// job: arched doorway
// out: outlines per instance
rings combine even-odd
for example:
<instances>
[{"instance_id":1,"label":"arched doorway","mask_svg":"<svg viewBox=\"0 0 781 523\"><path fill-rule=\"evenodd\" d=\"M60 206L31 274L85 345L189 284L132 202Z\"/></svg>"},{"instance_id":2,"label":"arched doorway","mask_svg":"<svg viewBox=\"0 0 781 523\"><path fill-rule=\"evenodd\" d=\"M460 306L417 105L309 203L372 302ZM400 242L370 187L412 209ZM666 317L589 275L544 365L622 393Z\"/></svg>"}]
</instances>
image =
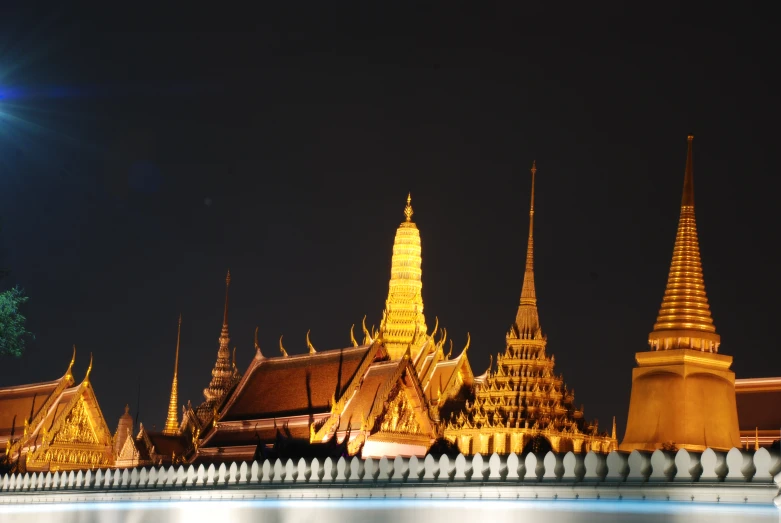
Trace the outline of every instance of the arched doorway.
<instances>
[{"instance_id":1,"label":"arched doorway","mask_svg":"<svg viewBox=\"0 0 781 523\"><path fill-rule=\"evenodd\" d=\"M522 451L522 455L525 455L531 452L536 455L544 455L548 453L546 452L552 451L552 446L549 440L543 436L539 435L533 437L527 442Z\"/></svg>"}]
</instances>

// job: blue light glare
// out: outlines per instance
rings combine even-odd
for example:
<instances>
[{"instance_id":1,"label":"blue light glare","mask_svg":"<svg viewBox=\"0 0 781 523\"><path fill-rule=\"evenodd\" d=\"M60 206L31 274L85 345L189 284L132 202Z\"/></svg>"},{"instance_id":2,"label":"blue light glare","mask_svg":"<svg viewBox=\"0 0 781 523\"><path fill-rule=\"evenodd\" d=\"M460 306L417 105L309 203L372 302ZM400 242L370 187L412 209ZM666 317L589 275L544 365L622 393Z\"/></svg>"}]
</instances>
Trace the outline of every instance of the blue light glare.
<instances>
[{"instance_id":1,"label":"blue light glare","mask_svg":"<svg viewBox=\"0 0 781 523\"><path fill-rule=\"evenodd\" d=\"M205 521L253 521L262 516L281 521L299 521L316 520L320 523L355 521L391 521L420 520L432 523L468 520L489 520L493 523L516 522L592 521L602 523L609 521L658 521L660 517L667 521L701 521L711 523L722 521L781 522L779 510L774 507L754 505L649 501L561 500L532 501L524 500L482 500L372 499L360 498L347 500L279 499L261 500L217 500L115 501L12 505L0 506L3 521L72 521L75 513L92 513L84 518L92 521L141 520ZM193 497L200 495L194 491Z\"/></svg>"}]
</instances>

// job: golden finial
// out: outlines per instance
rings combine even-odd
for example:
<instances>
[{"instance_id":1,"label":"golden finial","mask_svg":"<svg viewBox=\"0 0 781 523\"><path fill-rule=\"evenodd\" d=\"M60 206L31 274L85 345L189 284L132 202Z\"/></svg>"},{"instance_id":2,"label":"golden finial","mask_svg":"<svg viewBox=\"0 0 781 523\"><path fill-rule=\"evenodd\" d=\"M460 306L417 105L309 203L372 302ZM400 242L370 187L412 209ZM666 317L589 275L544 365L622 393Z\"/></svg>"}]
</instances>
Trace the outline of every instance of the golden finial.
<instances>
[{"instance_id":1,"label":"golden finial","mask_svg":"<svg viewBox=\"0 0 781 523\"><path fill-rule=\"evenodd\" d=\"M316 351L310 340L310 330L308 330L306 334L306 340L307 346L309 349L309 353L312 354L316 353Z\"/></svg>"},{"instance_id":2,"label":"golden finial","mask_svg":"<svg viewBox=\"0 0 781 523\"><path fill-rule=\"evenodd\" d=\"M435 325L432 331L431 337L433 338L436 334L438 329L438 318L439 317L435 316Z\"/></svg>"},{"instance_id":3,"label":"golden finial","mask_svg":"<svg viewBox=\"0 0 781 523\"><path fill-rule=\"evenodd\" d=\"M760 446L759 447L758 431L758 427L756 427L755 430L755 441L754 450L757 451L759 450Z\"/></svg>"},{"instance_id":4,"label":"golden finial","mask_svg":"<svg viewBox=\"0 0 781 523\"><path fill-rule=\"evenodd\" d=\"M93 356L91 352L90 354L90 360L89 365L84 378L84 382L89 382L89 378L93 365Z\"/></svg>"},{"instance_id":5,"label":"golden finial","mask_svg":"<svg viewBox=\"0 0 781 523\"><path fill-rule=\"evenodd\" d=\"M410 222L413 214L413 212L411 204L411 193L408 193L407 201L406 199L407 204L404 210L405 217L407 222Z\"/></svg>"},{"instance_id":6,"label":"golden finial","mask_svg":"<svg viewBox=\"0 0 781 523\"><path fill-rule=\"evenodd\" d=\"M288 357L288 354L284 348L282 342L283 336L280 336L279 343L279 345L280 351L283 357Z\"/></svg>"},{"instance_id":7,"label":"golden finial","mask_svg":"<svg viewBox=\"0 0 781 523\"><path fill-rule=\"evenodd\" d=\"M373 340L366 326L365 322L366 318L365 314L362 320L362 328L364 335L364 342L362 342L366 345L371 344Z\"/></svg>"},{"instance_id":8,"label":"golden finial","mask_svg":"<svg viewBox=\"0 0 781 523\"><path fill-rule=\"evenodd\" d=\"M258 342L258 329L257 325L255 330L254 337L254 344L256 352L256 358L261 359L265 358L264 357L261 351L261 349Z\"/></svg>"},{"instance_id":9,"label":"golden finial","mask_svg":"<svg viewBox=\"0 0 781 523\"><path fill-rule=\"evenodd\" d=\"M445 357L446 360L449 360L452 354L453 348L453 341L451 338L449 346L449 350L446 356Z\"/></svg>"},{"instance_id":10,"label":"golden finial","mask_svg":"<svg viewBox=\"0 0 781 523\"><path fill-rule=\"evenodd\" d=\"M612 427L612 433L611 437L614 441L615 440L617 439L616 428L616 418L617 417L613 416Z\"/></svg>"},{"instance_id":11,"label":"golden finial","mask_svg":"<svg viewBox=\"0 0 781 523\"><path fill-rule=\"evenodd\" d=\"M358 343L354 336L354 324L352 324L350 331L350 337L353 348L358 346Z\"/></svg>"},{"instance_id":12,"label":"golden finial","mask_svg":"<svg viewBox=\"0 0 781 523\"><path fill-rule=\"evenodd\" d=\"M467 341L465 346L462 351L462 353L467 353L465 352L469 349L471 342L471 336L469 332L467 332Z\"/></svg>"},{"instance_id":13,"label":"golden finial","mask_svg":"<svg viewBox=\"0 0 781 523\"><path fill-rule=\"evenodd\" d=\"M76 346L77 345L73 344L73 349L72 358L67 369L66 373L66 377L68 376L72 377L72 368L75 362L76 352Z\"/></svg>"}]
</instances>

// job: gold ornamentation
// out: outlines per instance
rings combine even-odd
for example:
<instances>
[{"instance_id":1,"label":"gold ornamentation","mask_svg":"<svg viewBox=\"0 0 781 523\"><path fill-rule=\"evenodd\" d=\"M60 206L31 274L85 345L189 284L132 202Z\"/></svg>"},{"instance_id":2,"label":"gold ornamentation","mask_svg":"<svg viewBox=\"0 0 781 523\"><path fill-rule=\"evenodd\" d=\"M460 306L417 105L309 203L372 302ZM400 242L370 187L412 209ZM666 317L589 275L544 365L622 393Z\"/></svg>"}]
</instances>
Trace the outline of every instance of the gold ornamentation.
<instances>
[{"instance_id":1,"label":"gold ornamentation","mask_svg":"<svg viewBox=\"0 0 781 523\"><path fill-rule=\"evenodd\" d=\"M671 265L667 284L662 303L653 331L649 335L649 344L652 350L693 349L709 352L718 352L720 338L716 331L710 311L703 278L694 207L693 164L692 151L693 135L688 137L688 149L680 216Z\"/></svg>"},{"instance_id":2,"label":"gold ornamentation","mask_svg":"<svg viewBox=\"0 0 781 523\"><path fill-rule=\"evenodd\" d=\"M307 346L309 350L309 354L313 354L317 352L316 351L310 340L310 330L308 330L306 334L306 340Z\"/></svg>"},{"instance_id":3,"label":"gold ornamentation","mask_svg":"<svg viewBox=\"0 0 781 523\"><path fill-rule=\"evenodd\" d=\"M163 433L171 435L177 434L179 429L178 414L178 366L182 317L180 313L178 322L177 337L175 356L175 364L168 409L168 413Z\"/></svg>"},{"instance_id":4,"label":"gold ornamentation","mask_svg":"<svg viewBox=\"0 0 781 523\"><path fill-rule=\"evenodd\" d=\"M351 343L353 347L358 347L358 343L354 336L354 324L352 324L350 331L350 335Z\"/></svg>"},{"instance_id":5,"label":"gold ornamentation","mask_svg":"<svg viewBox=\"0 0 781 523\"><path fill-rule=\"evenodd\" d=\"M412 219L411 197L409 195L405 212L406 220L398 227L394 241L388 297L386 302L379 334L385 344L391 359L400 359L407 348L412 345L413 359L418 354L426 339L427 328L423 314L421 256L421 244L419 231Z\"/></svg>"},{"instance_id":6,"label":"gold ornamentation","mask_svg":"<svg viewBox=\"0 0 781 523\"><path fill-rule=\"evenodd\" d=\"M84 443L91 444L98 443L98 439L95 435L92 425L86 410L83 398L79 398L75 406L65 418L64 425L54 436L52 440L52 444L65 443Z\"/></svg>"},{"instance_id":7,"label":"gold ornamentation","mask_svg":"<svg viewBox=\"0 0 781 523\"><path fill-rule=\"evenodd\" d=\"M406 393L399 383L397 384L390 395L391 399L385 404L385 411L382 416L382 422L379 429L383 432L401 433L415 435L421 434L421 428L416 418L415 412L408 398Z\"/></svg>"},{"instance_id":8,"label":"gold ornamentation","mask_svg":"<svg viewBox=\"0 0 781 523\"><path fill-rule=\"evenodd\" d=\"M279 339L279 346L280 352L283 357L288 357L288 354L284 347L282 343L283 335L281 335Z\"/></svg>"},{"instance_id":9,"label":"gold ornamentation","mask_svg":"<svg viewBox=\"0 0 781 523\"><path fill-rule=\"evenodd\" d=\"M583 420L582 412L574 406L574 392L568 391L561 378L553 373L555 359L546 355L547 342L541 330L537 308L534 280L533 249L534 181L537 169L535 162L532 167L532 193L530 205L530 223L525 270L520 303L515 322L507 333L505 352L497 355L495 371L492 355L483 382L475 389L475 403L466 402L464 410L445 424L445 438L456 442L464 454L522 452L526 443L538 445L544 437L554 450L580 452L584 438L590 447L607 450L615 450L617 443L615 436L601 435L596 432L596 424L589 424ZM573 438L572 435L584 432L589 436ZM469 333L464 353L468 350L471 340ZM459 373L456 380L462 380L463 376Z\"/></svg>"}]
</instances>

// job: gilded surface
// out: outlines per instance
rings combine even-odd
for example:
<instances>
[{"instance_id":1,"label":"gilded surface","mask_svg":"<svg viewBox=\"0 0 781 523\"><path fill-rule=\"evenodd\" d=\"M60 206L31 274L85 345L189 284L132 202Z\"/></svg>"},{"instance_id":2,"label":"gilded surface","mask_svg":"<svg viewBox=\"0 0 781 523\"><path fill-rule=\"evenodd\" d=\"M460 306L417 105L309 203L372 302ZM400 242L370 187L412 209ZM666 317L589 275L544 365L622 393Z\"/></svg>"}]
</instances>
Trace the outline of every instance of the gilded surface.
<instances>
[{"instance_id":1,"label":"gilded surface","mask_svg":"<svg viewBox=\"0 0 781 523\"><path fill-rule=\"evenodd\" d=\"M457 445L463 454L522 452L526 449L536 451L547 443L556 451L585 452L589 450L608 452L616 448L616 439L606 434L600 434L596 423L587 423L583 418L583 411L574 406L574 392L564 384L562 376L554 373L555 358L546 354L547 342L540 325L534 281L533 247L534 181L537 164L532 167L532 192L530 210L530 223L523 285L516 319L506 336L506 350L497 356L495 371L492 363L480 384L476 386L474 403L467 402L464 409L446 422L445 437Z\"/></svg>"},{"instance_id":2,"label":"gilded surface","mask_svg":"<svg viewBox=\"0 0 781 523\"><path fill-rule=\"evenodd\" d=\"M65 418L63 427L54 436L52 440L52 444L68 443L80 443L93 444L98 442L86 409L84 400L80 397L75 405Z\"/></svg>"},{"instance_id":3,"label":"gilded surface","mask_svg":"<svg viewBox=\"0 0 781 523\"><path fill-rule=\"evenodd\" d=\"M411 218L413 214L410 195L404 212L406 220L399 226L394 241L391 268L391 276L388 295L380 327L380 334L392 359L400 359L408 348L411 347L413 358L417 355L426 339L427 329L423 312L422 287L422 263L420 233Z\"/></svg>"},{"instance_id":4,"label":"gilded surface","mask_svg":"<svg viewBox=\"0 0 781 523\"><path fill-rule=\"evenodd\" d=\"M163 432L166 434L177 434L179 429L178 412L178 367L180 340L182 318L180 314L178 324L177 339L174 372L170 397L169 401L168 412Z\"/></svg>"},{"instance_id":5,"label":"gilded surface","mask_svg":"<svg viewBox=\"0 0 781 523\"><path fill-rule=\"evenodd\" d=\"M692 149L693 137L689 136L680 216L667 285L656 323L648 338L651 350L637 353L636 358L638 365L633 371L629 411L626 432L620 446L622 451L666 449L682 449L701 452L708 447L718 450L726 450L740 445L739 431L733 372L729 370L733 358L717 353L721 341L712 320L704 285L694 212L694 193Z\"/></svg>"},{"instance_id":6,"label":"gilded surface","mask_svg":"<svg viewBox=\"0 0 781 523\"><path fill-rule=\"evenodd\" d=\"M379 429L384 432L398 432L413 435L421 434L421 427L417 420L415 411L406 393L401 386L401 384L397 384L391 396L391 399L386 403L385 412L382 417L382 422Z\"/></svg>"},{"instance_id":7,"label":"gilded surface","mask_svg":"<svg viewBox=\"0 0 781 523\"><path fill-rule=\"evenodd\" d=\"M692 143L694 137L689 135L684 185L679 222L668 280L662 303L653 331L649 336L650 347L654 350L683 349L693 349L710 352L718 352L720 340L713 323L704 284L694 208Z\"/></svg>"}]
</instances>

